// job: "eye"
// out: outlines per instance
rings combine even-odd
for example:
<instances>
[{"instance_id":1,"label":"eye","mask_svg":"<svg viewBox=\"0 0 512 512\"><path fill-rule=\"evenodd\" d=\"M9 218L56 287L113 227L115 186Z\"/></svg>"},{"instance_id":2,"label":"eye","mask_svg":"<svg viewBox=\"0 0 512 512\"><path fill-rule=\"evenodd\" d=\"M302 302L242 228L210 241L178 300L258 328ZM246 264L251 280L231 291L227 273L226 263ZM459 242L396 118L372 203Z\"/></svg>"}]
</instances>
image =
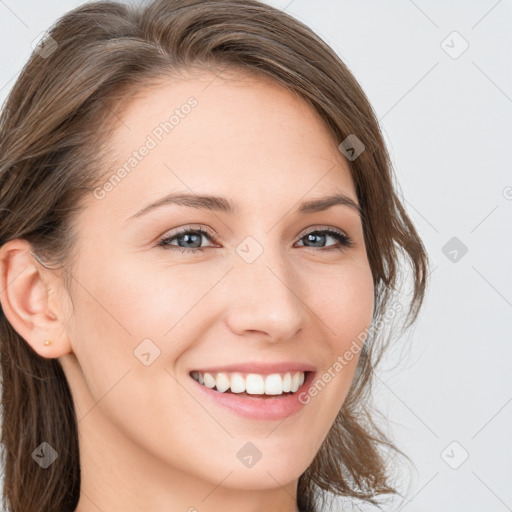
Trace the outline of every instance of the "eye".
<instances>
[{"instance_id":1,"label":"eye","mask_svg":"<svg viewBox=\"0 0 512 512\"><path fill-rule=\"evenodd\" d=\"M338 244L331 245L324 248L320 246L324 251L339 250L344 250L354 245L353 241L347 234L340 230L332 228L330 229L314 230L309 232L298 241L302 241L306 240L308 243L319 244L325 243L326 239L329 238L337 240ZM319 245L313 245L313 247L319 247ZM305 247L311 247L310 245Z\"/></svg>"},{"instance_id":2,"label":"eye","mask_svg":"<svg viewBox=\"0 0 512 512\"><path fill-rule=\"evenodd\" d=\"M178 250L182 253L188 252L189 253L202 252L206 247L201 247L202 239L204 237L211 241L215 241L214 235L204 229L193 229L189 227L185 227L176 231L169 236L160 239L157 246L162 247L167 249ZM324 249L322 251L342 250L354 246L352 239L347 234L340 230L331 228L329 229L313 230L300 238L299 242L303 242L303 247ZM329 237L335 240L339 243L324 247L323 245ZM304 241L311 243L317 245L304 245Z\"/></svg>"},{"instance_id":3,"label":"eye","mask_svg":"<svg viewBox=\"0 0 512 512\"><path fill-rule=\"evenodd\" d=\"M162 239L158 242L158 246L173 249L180 250L182 253L187 252L192 252L203 251L204 247L198 247L201 243L201 238L204 236L210 240L214 239L213 235L202 229L190 229L190 227L182 228L173 233L172 236L166 237ZM171 242L175 240L179 241L177 245Z\"/></svg>"}]
</instances>

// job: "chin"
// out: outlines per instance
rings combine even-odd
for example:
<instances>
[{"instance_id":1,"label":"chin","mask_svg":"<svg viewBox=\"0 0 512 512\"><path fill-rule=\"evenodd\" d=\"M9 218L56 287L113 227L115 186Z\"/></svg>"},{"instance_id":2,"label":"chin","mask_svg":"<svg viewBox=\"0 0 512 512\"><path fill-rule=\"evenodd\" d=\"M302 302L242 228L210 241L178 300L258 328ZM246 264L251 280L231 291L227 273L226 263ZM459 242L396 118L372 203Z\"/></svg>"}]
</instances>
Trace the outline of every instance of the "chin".
<instances>
[{"instance_id":1,"label":"chin","mask_svg":"<svg viewBox=\"0 0 512 512\"><path fill-rule=\"evenodd\" d=\"M233 472L224 482L223 486L231 489L260 491L275 488L283 487L297 480L308 466L279 468L272 464L261 465L262 461L256 465L251 468L236 468ZM226 475L232 469L226 468Z\"/></svg>"}]
</instances>

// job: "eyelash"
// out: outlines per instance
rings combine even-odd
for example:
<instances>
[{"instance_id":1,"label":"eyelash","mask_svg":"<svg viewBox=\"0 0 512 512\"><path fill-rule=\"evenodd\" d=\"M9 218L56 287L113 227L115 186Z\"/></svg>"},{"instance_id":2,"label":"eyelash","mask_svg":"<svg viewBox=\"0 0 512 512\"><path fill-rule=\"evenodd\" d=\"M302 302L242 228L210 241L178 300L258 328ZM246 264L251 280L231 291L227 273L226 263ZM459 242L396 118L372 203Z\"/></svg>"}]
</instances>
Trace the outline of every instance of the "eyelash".
<instances>
[{"instance_id":1,"label":"eyelash","mask_svg":"<svg viewBox=\"0 0 512 512\"><path fill-rule=\"evenodd\" d=\"M192 253L201 252L210 247L188 248L183 248L177 245L170 244L169 242L185 234L200 234L206 236L211 242L215 242L215 237L210 233L202 229L193 229L186 227L178 230L170 236L166 236L158 241L157 246L167 249L178 250L182 253ZM353 240L341 230L332 228L328 229L315 229L303 235L299 240L301 240L311 234L326 234L337 240L341 246L337 246L321 247L316 249L327 251L337 250L342 251L353 246L354 244ZM314 250L317 248L304 246L302 246Z\"/></svg>"}]
</instances>

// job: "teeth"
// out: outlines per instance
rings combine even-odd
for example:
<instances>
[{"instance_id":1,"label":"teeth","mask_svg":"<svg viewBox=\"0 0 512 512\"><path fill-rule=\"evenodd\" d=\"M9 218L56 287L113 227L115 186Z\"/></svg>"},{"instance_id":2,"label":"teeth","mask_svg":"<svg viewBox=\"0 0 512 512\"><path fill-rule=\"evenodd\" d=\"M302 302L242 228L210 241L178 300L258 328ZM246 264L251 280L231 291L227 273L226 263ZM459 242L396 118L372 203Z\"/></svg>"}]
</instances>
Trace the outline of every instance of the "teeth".
<instances>
[{"instance_id":1,"label":"teeth","mask_svg":"<svg viewBox=\"0 0 512 512\"><path fill-rule=\"evenodd\" d=\"M265 382L265 394L270 395L279 395L283 393L283 380L279 374L271 374L266 377Z\"/></svg>"},{"instance_id":2,"label":"teeth","mask_svg":"<svg viewBox=\"0 0 512 512\"><path fill-rule=\"evenodd\" d=\"M290 392L291 390L292 379L290 373L286 373L283 379L283 383L282 386L283 392Z\"/></svg>"},{"instance_id":3,"label":"teeth","mask_svg":"<svg viewBox=\"0 0 512 512\"><path fill-rule=\"evenodd\" d=\"M216 387L218 391L223 392L227 391L230 387L230 380L228 376L224 373L219 373L215 381L216 383Z\"/></svg>"},{"instance_id":4,"label":"teeth","mask_svg":"<svg viewBox=\"0 0 512 512\"><path fill-rule=\"evenodd\" d=\"M291 391L292 392L296 392L299 387L299 379L300 381L299 374L297 373L295 373L292 378Z\"/></svg>"},{"instance_id":5,"label":"teeth","mask_svg":"<svg viewBox=\"0 0 512 512\"><path fill-rule=\"evenodd\" d=\"M246 381L244 377L239 374L235 373L231 375L231 392L236 393L241 393L245 391L246 387Z\"/></svg>"},{"instance_id":6,"label":"teeth","mask_svg":"<svg viewBox=\"0 0 512 512\"><path fill-rule=\"evenodd\" d=\"M251 395L281 395L284 393L294 393L303 385L305 378L305 372L288 372L284 374L277 373L268 375L253 374L248 374L244 377L241 373L227 373L223 372L215 374L194 371L190 375L201 384L211 389L215 388L220 392L225 392L229 390L233 393L241 393L245 392Z\"/></svg>"},{"instance_id":7,"label":"teeth","mask_svg":"<svg viewBox=\"0 0 512 512\"><path fill-rule=\"evenodd\" d=\"M246 392L249 394L264 394L264 379L261 375L255 374L249 374L246 378Z\"/></svg>"},{"instance_id":8,"label":"teeth","mask_svg":"<svg viewBox=\"0 0 512 512\"><path fill-rule=\"evenodd\" d=\"M209 388L214 388L216 385L216 380L211 374L207 373L205 373L203 377L204 382L204 386L208 387Z\"/></svg>"}]
</instances>

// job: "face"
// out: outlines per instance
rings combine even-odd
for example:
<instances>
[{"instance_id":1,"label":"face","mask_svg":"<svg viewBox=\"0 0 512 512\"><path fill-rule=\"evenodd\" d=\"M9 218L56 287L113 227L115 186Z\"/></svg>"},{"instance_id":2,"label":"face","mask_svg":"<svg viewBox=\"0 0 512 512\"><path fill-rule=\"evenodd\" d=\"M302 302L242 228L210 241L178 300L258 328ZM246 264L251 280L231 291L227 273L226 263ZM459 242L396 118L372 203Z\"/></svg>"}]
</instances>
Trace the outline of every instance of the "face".
<instances>
[{"instance_id":1,"label":"face","mask_svg":"<svg viewBox=\"0 0 512 512\"><path fill-rule=\"evenodd\" d=\"M230 488L259 489L296 480L313 460L348 392L358 360L358 353L336 365L372 320L374 290L357 206L357 198L349 167L316 112L273 81L232 75L229 80L204 72L196 76L166 82L134 100L123 112L109 142L116 160L107 173L104 185L90 196L76 221L80 257L73 269L73 311L66 325L77 369L66 368L80 416L95 406L78 428L98 417L112 444L126 438L158 464L215 484L231 471ZM304 204L337 194L346 199L330 206L304 208ZM183 196L180 200L146 208L170 194ZM214 196L222 200L201 200L198 196Z\"/></svg>"}]
</instances>

